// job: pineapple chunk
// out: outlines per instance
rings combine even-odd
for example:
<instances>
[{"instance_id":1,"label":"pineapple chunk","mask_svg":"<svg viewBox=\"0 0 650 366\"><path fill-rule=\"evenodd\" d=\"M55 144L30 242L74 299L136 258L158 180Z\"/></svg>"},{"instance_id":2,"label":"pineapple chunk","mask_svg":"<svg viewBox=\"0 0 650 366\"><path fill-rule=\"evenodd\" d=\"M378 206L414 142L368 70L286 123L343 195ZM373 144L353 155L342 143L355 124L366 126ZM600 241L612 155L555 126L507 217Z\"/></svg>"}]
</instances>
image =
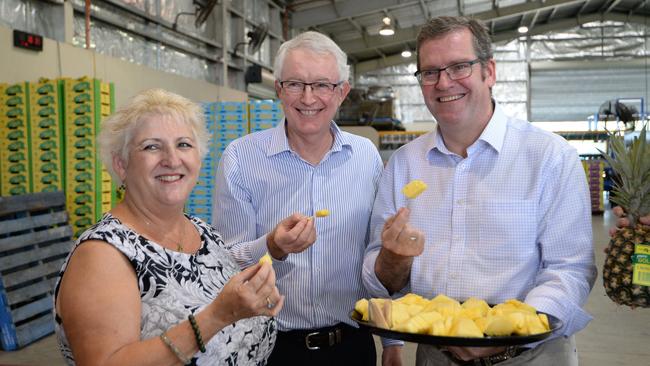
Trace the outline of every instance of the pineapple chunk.
<instances>
[{"instance_id":1,"label":"pineapple chunk","mask_svg":"<svg viewBox=\"0 0 650 366\"><path fill-rule=\"evenodd\" d=\"M449 332L449 336L466 337L473 337L480 338L484 337L483 333L475 323L471 319L464 317L460 316L455 318L454 319L453 324Z\"/></svg>"},{"instance_id":2,"label":"pineapple chunk","mask_svg":"<svg viewBox=\"0 0 650 366\"><path fill-rule=\"evenodd\" d=\"M493 316L486 317L486 326L484 330L484 333L489 336L506 336L510 335L514 332L515 328L514 324L508 316L504 315L497 315Z\"/></svg>"},{"instance_id":3,"label":"pineapple chunk","mask_svg":"<svg viewBox=\"0 0 650 366\"><path fill-rule=\"evenodd\" d=\"M369 303L367 299L364 298L359 300L355 303L355 305L354 309L362 315L362 321L368 321L369 319Z\"/></svg>"},{"instance_id":4,"label":"pineapple chunk","mask_svg":"<svg viewBox=\"0 0 650 366\"><path fill-rule=\"evenodd\" d=\"M427 304L429 300L427 300L421 296L413 293L408 293L402 297L395 300L396 302L400 302L411 305L415 305L415 304L423 306Z\"/></svg>"},{"instance_id":5,"label":"pineapple chunk","mask_svg":"<svg viewBox=\"0 0 650 366\"><path fill-rule=\"evenodd\" d=\"M374 298L369 300L369 321L377 327L387 329L391 329L392 321L392 303L390 299L378 299Z\"/></svg>"},{"instance_id":6,"label":"pineapple chunk","mask_svg":"<svg viewBox=\"0 0 650 366\"><path fill-rule=\"evenodd\" d=\"M270 265L272 265L272 261L271 257L268 252L265 255L260 258L259 263L262 264L266 263Z\"/></svg>"},{"instance_id":7,"label":"pineapple chunk","mask_svg":"<svg viewBox=\"0 0 650 366\"><path fill-rule=\"evenodd\" d=\"M453 321L453 317L442 317L441 319L435 320L432 324L431 329L429 334L437 336L449 336Z\"/></svg>"},{"instance_id":8,"label":"pineapple chunk","mask_svg":"<svg viewBox=\"0 0 650 366\"><path fill-rule=\"evenodd\" d=\"M509 304L519 309L529 313L536 314L536 309L533 307L527 304L515 299L510 299L505 301L505 304Z\"/></svg>"},{"instance_id":9,"label":"pineapple chunk","mask_svg":"<svg viewBox=\"0 0 650 366\"><path fill-rule=\"evenodd\" d=\"M411 318L411 314L409 312L409 305L404 304L396 302L392 302L392 309L391 313L392 317L390 324L392 330L396 325L401 325L407 322Z\"/></svg>"},{"instance_id":10,"label":"pineapple chunk","mask_svg":"<svg viewBox=\"0 0 650 366\"><path fill-rule=\"evenodd\" d=\"M415 198L423 192L427 187L426 183L425 183L421 180L413 180L403 187L402 191L405 196L410 199L414 199Z\"/></svg>"},{"instance_id":11,"label":"pineapple chunk","mask_svg":"<svg viewBox=\"0 0 650 366\"><path fill-rule=\"evenodd\" d=\"M471 297L464 302L461 306L463 308L461 312L466 315L469 319L475 320L479 318L485 317L490 308L488 304L483 300Z\"/></svg>"},{"instance_id":12,"label":"pineapple chunk","mask_svg":"<svg viewBox=\"0 0 650 366\"><path fill-rule=\"evenodd\" d=\"M440 320L442 320L442 316L436 312L423 312L412 317L402 324L397 324L394 326L394 330L404 332L419 334L425 334L429 333L432 327L433 322Z\"/></svg>"},{"instance_id":13,"label":"pineapple chunk","mask_svg":"<svg viewBox=\"0 0 650 366\"><path fill-rule=\"evenodd\" d=\"M514 299L508 300L491 308L484 300L473 298L467 299L462 305L456 300L440 294L430 301L416 294L410 293L396 300L386 299L361 299L355 304L355 308L362 316L362 320L366 320L375 326L402 332L440 336L473 337L518 335L524 336L544 333L550 330L548 317L544 314L538 314L534 307Z\"/></svg>"},{"instance_id":14,"label":"pineapple chunk","mask_svg":"<svg viewBox=\"0 0 650 366\"><path fill-rule=\"evenodd\" d=\"M543 324L547 331L550 330L550 326L548 318L546 314L538 314L538 316Z\"/></svg>"},{"instance_id":15,"label":"pineapple chunk","mask_svg":"<svg viewBox=\"0 0 650 366\"><path fill-rule=\"evenodd\" d=\"M536 315L530 314L526 316L527 334L531 335L543 333L548 331L549 329L546 328L543 323L541 319Z\"/></svg>"},{"instance_id":16,"label":"pineapple chunk","mask_svg":"<svg viewBox=\"0 0 650 366\"><path fill-rule=\"evenodd\" d=\"M315 214L316 217L325 217L329 215L330 213L328 209L320 209L322 210L317 210Z\"/></svg>"}]
</instances>

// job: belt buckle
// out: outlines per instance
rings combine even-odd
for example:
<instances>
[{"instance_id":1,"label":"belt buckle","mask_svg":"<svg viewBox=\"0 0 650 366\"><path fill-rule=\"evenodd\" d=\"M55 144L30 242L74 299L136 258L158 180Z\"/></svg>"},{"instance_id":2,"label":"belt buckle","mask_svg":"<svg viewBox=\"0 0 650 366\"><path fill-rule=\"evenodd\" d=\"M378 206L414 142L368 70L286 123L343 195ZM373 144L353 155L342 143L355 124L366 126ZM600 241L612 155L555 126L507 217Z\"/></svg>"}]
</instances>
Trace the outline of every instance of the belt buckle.
<instances>
[{"instance_id":1,"label":"belt buckle","mask_svg":"<svg viewBox=\"0 0 650 366\"><path fill-rule=\"evenodd\" d=\"M310 337L325 334L327 335L327 345L330 347L342 342L342 333L340 329L335 329L324 333L326 332L313 332L308 334L305 338L305 342L307 349L312 350L317 350L322 348L318 346L312 346L310 342Z\"/></svg>"},{"instance_id":2,"label":"belt buckle","mask_svg":"<svg viewBox=\"0 0 650 366\"><path fill-rule=\"evenodd\" d=\"M305 343L308 350L317 350L321 348L322 347L315 346L311 346L310 343L310 338L311 336L315 336L319 334L318 332L312 332L314 333L309 333L305 338Z\"/></svg>"}]
</instances>

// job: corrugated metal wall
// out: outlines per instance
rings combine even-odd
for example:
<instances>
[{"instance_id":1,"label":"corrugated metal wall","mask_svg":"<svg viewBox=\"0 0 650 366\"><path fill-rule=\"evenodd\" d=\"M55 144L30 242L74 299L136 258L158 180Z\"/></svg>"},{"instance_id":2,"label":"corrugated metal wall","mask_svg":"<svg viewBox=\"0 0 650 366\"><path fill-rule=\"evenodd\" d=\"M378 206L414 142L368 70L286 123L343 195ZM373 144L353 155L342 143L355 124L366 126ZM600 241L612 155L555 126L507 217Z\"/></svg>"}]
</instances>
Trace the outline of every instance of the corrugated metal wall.
<instances>
[{"instance_id":1,"label":"corrugated metal wall","mask_svg":"<svg viewBox=\"0 0 650 366\"><path fill-rule=\"evenodd\" d=\"M609 100L623 98L644 98L647 102L648 92L648 69L644 64L640 65L622 62L601 63L595 62L582 62L579 66L574 63L567 65L565 69L538 67L531 65L531 121L586 121L588 116L596 114L601 104Z\"/></svg>"}]
</instances>

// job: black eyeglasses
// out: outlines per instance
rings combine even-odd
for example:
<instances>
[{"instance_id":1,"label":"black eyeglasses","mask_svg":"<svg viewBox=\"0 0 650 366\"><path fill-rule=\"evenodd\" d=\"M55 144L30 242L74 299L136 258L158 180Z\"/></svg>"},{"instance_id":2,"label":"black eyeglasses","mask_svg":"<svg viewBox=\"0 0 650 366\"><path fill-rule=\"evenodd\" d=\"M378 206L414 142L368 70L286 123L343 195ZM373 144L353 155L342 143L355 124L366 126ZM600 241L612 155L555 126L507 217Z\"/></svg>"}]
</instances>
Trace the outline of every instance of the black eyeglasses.
<instances>
[{"instance_id":1,"label":"black eyeglasses","mask_svg":"<svg viewBox=\"0 0 650 366\"><path fill-rule=\"evenodd\" d=\"M307 86L311 88L313 94L319 96L331 96L336 88L341 85L343 81L337 83L319 82L315 82L309 83L300 81L288 80L286 81L279 81L280 87L288 93L293 94L302 94Z\"/></svg>"},{"instance_id":2,"label":"black eyeglasses","mask_svg":"<svg viewBox=\"0 0 650 366\"><path fill-rule=\"evenodd\" d=\"M481 62L479 58L470 61L457 63L444 68L425 70L419 70L413 74L421 85L434 85L439 81L441 72L445 71L451 80L459 80L471 76L472 72L472 65Z\"/></svg>"}]
</instances>

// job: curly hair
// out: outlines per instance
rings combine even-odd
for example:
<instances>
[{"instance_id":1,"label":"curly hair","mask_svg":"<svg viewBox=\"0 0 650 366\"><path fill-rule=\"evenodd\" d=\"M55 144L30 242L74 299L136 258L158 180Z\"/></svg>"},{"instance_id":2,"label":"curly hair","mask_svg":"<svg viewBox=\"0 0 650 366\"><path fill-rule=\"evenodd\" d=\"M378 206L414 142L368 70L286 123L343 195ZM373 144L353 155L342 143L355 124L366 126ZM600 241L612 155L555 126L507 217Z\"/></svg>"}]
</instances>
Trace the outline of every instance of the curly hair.
<instances>
[{"instance_id":1,"label":"curly hair","mask_svg":"<svg viewBox=\"0 0 650 366\"><path fill-rule=\"evenodd\" d=\"M128 103L102 122L99 134L97 138L99 149L100 159L116 183L122 181L113 168L112 159L115 154L124 161L128 161L129 147L135 131L141 121L152 116L160 116L171 117L178 121L186 123L191 129L194 135L200 157L203 158L207 152L208 134L202 108L197 104L181 96L162 89L148 89L134 96Z\"/></svg>"}]
</instances>

